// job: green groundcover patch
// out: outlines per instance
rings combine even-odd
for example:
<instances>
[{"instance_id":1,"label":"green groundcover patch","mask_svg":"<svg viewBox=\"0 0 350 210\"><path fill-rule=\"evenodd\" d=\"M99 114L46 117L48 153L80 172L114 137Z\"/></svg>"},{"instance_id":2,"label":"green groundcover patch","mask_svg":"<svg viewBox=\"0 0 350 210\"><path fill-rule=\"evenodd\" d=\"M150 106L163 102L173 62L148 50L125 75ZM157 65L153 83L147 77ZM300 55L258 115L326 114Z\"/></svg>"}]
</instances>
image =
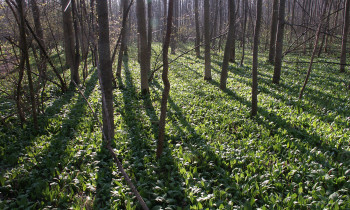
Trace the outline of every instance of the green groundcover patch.
<instances>
[{"instance_id":1,"label":"green groundcover patch","mask_svg":"<svg viewBox=\"0 0 350 210\"><path fill-rule=\"evenodd\" d=\"M289 56L283 66L281 85L272 85L273 66L266 63L264 54L259 62L259 109L256 118L250 118L251 68L251 57L247 57L245 67L230 63L227 91L219 90L222 54L212 56L213 81L204 81L204 61L193 54L185 55L170 65L170 77L171 87L168 109L165 150L161 160L156 160L155 155L162 88L161 71L157 72L154 79L150 84L150 93L147 97L140 94L139 66L132 52L129 59L124 59L123 78L117 81L117 87L114 91L115 127L114 149L150 209L228 209L245 208L278 209L282 208L299 209L350 209L350 95L345 85L350 81L350 74L340 74L336 65L321 63L332 60L319 59L314 68L302 101L298 101L298 94L306 74L308 57ZM51 99L45 103L45 114L39 117L40 130L34 133L30 123L21 129L15 119L8 119L8 125L0 127L0 209L28 208L95 209L140 209L135 197L114 164L101 139L101 132L84 98L76 91L70 91L64 94L53 94ZM101 120L101 99L97 71L93 68L82 90ZM0 100L1 111L8 109L8 101Z\"/></svg>"}]
</instances>

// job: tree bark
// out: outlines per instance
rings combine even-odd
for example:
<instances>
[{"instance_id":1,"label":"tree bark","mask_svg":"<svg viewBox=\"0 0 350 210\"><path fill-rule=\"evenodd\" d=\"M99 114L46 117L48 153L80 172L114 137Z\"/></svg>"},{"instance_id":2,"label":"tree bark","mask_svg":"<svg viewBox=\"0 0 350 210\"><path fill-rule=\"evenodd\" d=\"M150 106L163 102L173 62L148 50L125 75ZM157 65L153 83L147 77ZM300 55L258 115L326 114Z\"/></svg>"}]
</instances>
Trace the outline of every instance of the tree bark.
<instances>
[{"instance_id":1,"label":"tree bark","mask_svg":"<svg viewBox=\"0 0 350 210\"><path fill-rule=\"evenodd\" d=\"M272 65L274 63L275 55L276 38L278 22L278 0L274 0L273 3L273 7L272 20L271 24L270 39L269 56L269 61Z\"/></svg>"},{"instance_id":2,"label":"tree bark","mask_svg":"<svg viewBox=\"0 0 350 210\"><path fill-rule=\"evenodd\" d=\"M178 34L179 20L178 22L179 16L179 1L177 0L177 1L175 0L173 4L173 23L173 33L171 35L170 48L171 46L171 54L175 54L176 53L176 49L178 38Z\"/></svg>"},{"instance_id":3,"label":"tree bark","mask_svg":"<svg viewBox=\"0 0 350 210\"><path fill-rule=\"evenodd\" d=\"M257 0L257 12L255 29L254 40L253 57L252 76L252 107L251 116L255 116L257 115L258 105L258 97L257 99L258 93L258 70L257 72L258 64L258 54L259 40L261 24L262 12L262 0Z\"/></svg>"},{"instance_id":4,"label":"tree bark","mask_svg":"<svg viewBox=\"0 0 350 210\"><path fill-rule=\"evenodd\" d=\"M275 60L274 64L275 64L274 68L273 83L278 84L279 84L280 80L281 71L282 61L283 42L284 36L285 16L285 0L280 0L279 11L279 19L278 28L276 45Z\"/></svg>"},{"instance_id":5,"label":"tree bark","mask_svg":"<svg viewBox=\"0 0 350 210\"><path fill-rule=\"evenodd\" d=\"M113 77L112 70L112 65L110 51L109 28L108 10L107 1L105 0L98 0L97 2L98 28L98 32L99 36L98 41L98 69L101 89L102 99L103 126L103 131L107 139L104 140L109 141L114 138L114 129L113 106L113 96L112 92L113 86L112 81Z\"/></svg>"},{"instance_id":6,"label":"tree bark","mask_svg":"<svg viewBox=\"0 0 350 210\"><path fill-rule=\"evenodd\" d=\"M128 9L128 0L123 0L123 16L121 32L121 44L119 52L118 60L116 77L120 78L121 76L122 58L126 51L127 33L127 27Z\"/></svg>"},{"instance_id":7,"label":"tree bark","mask_svg":"<svg viewBox=\"0 0 350 210\"><path fill-rule=\"evenodd\" d=\"M240 64L242 66L244 62L245 55L246 37L246 31L247 21L248 5L248 1L244 1L242 4L242 7L244 7L244 18L243 27L242 44L242 56Z\"/></svg>"},{"instance_id":8,"label":"tree bark","mask_svg":"<svg viewBox=\"0 0 350 210\"><path fill-rule=\"evenodd\" d=\"M63 24L64 42L66 62L70 69L71 73L71 79L72 83L73 81L78 84L79 82L79 74L77 71L75 61L75 39L73 29L72 9L70 0L61 0L62 8Z\"/></svg>"},{"instance_id":9,"label":"tree bark","mask_svg":"<svg viewBox=\"0 0 350 210\"><path fill-rule=\"evenodd\" d=\"M233 36L235 28L234 27L235 23L234 25L235 17L234 19L235 7L235 1L233 0L228 0L230 16L229 27L229 31L227 37L223 61L222 65L222 69L220 81L220 89L225 90L226 88L228 72L228 69L229 59L233 43L234 36L233 38Z\"/></svg>"},{"instance_id":10,"label":"tree bark","mask_svg":"<svg viewBox=\"0 0 350 210\"><path fill-rule=\"evenodd\" d=\"M201 45L200 44L200 34L199 17L199 13L198 0L194 0L194 4L195 10L194 8L195 16L195 21L196 33L196 37L195 46ZM200 47L196 48L196 56L199 57L200 57L200 48L198 48Z\"/></svg>"},{"instance_id":11,"label":"tree bark","mask_svg":"<svg viewBox=\"0 0 350 210\"><path fill-rule=\"evenodd\" d=\"M347 40L348 33L349 29L349 22L350 4L350 0L346 0L345 14L344 21L343 33L342 42L341 55L340 64L341 62L340 68L340 72L345 72L346 58Z\"/></svg>"},{"instance_id":12,"label":"tree bark","mask_svg":"<svg viewBox=\"0 0 350 210\"><path fill-rule=\"evenodd\" d=\"M167 27L166 34L163 46L163 68L162 79L164 84L164 88L162 96L161 107L161 111L160 118L158 135L157 150L156 154L158 159L161 157L163 150L164 141L165 135L165 126L166 120L167 102L170 90L170 83L168 79L168 68L169 70L168 61L168 52L170 43L170 39L172 27L173 5L173 0L169 0L168 16L167 21Z\"/></svg>"},{"instance_id":13,"label":"tree bark","mask_svg":"<svg viewBox=\"0 0 350 210\"><path fill-rule=\"evenodd\" d=\"M74 72L73 79L76 84L79 84L80 82L79 74L80 56L80 47L79 34L80 30L78 24L77 9L76 4L76 0L71 0L72 8L72 13L74 32L75 38L75 42L74 61Z\"/></svg>"},{"instance_id":14,"label":"tree bark","mask_svg":"<svg viewBox=\"0 0 350 210\"><path fill-rule=\"evenodd\" d=\"M28 47L26 39L25 24L25 20L23 8L24 0L16 0L19 17L20 21L19 24L20 40L21 56L21 60L22 66L24 69L24 62L25 60L26 67L26 71L28 78L28 83L30 91L30 96L32 113L33 117L34 126L35 130L38 130L37 112L35 111L37 110L35 96L32 78L30 65L29 60ZM19 70L22 71L23 73L23 70Z\"/></svg>"},{"instance_id":15,"label":"tree bark","mask_svg":"<svg viewBox=\"0 0 350 210\"><path fill-rule=\"evenodd\" d=\"M210 0L204 0L204 32L205 50L205 73L204 80L210 80L212 79L211 72L211 63L210 46L210 25L209 19L210 15L209 6L210 8L209 1Z\"/></svg>"},{"instance_id":16,"label":"tree bark","mask_svg":"<svg viewBox=\"0 0 350 210\"><path fill-rule=\"evenodd\" d=\"M152 15L152 0L148 0L147 2L147 6L148 22L148 47L149 53L151 56L152 44L152 34L153 30Z\"/></svg>"},{"instance_id":17,"label":"tree bark","mask_svg":"<svg viewBox=\"0 0 350 210\"><path fill-rule=\"evenodd\" d=\"M138 30L140 42L140 51L141 81L141 93L144 95L149 93L148 74L150 70L150 56L148 48L148 39L146 27L145 3L144 0L137 0L136 9L137 14Z\"/></svg>"},{"instance_id":18,"label":"tree bark","mask_svg":"<svg viewBox=\"0 0 350 210\"><path fill-rule=\"evenodd\" d=\"M41 45L45 47L44 36L41 22L40 18L40 11L38 6L36 0L31 0L30 2L33 15L34 25L35 32L41 43ZM41 50L40 52L40 56L39 73L41 76L41 78L45 78L47 65L46 64L45 54L44 56ZM42 82L44 82L43 80Z\"/></svg>"}]
</instances>

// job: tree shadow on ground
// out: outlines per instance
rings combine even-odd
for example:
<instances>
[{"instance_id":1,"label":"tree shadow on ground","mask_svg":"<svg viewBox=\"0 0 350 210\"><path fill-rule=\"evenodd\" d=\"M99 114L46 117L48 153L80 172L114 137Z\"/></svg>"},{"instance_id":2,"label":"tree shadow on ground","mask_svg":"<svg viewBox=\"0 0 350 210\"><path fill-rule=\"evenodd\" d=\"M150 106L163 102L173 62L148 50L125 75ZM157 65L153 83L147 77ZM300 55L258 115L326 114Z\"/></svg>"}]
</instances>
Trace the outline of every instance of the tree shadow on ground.
<instances>
[{"instance_id":1,"label":"tree shadow on ground","mask_svg":"<svg viewBox=\"0 0 350 210\"><path fill-rule=\"evenodd\" d=\"M74 155L74 149L70 148L71 145L75 149L75 139L77 135L76 130L81 123L83 123L82 118L86 115L87 106L84 98L80 94L77 100L70 110L69 114L67 116L63 116L62 126L54 125L59 128L53 133L41 138L49 138L50 140L44 147L44 149L34 156L34 160L29 162L25 162L23 166L26 170L22 173L17 174L17 176L11 180L11 189L5 189L5 196L11 199L15 199L19 197L25 198L28 202L32 202L36 205L47 205L51 203L50 205L64 208L68 207L66 202L69 202L69 197L74 196L74 188L70 188L73 190L66 189L65 182L60 176L63 172L74 171L76 167L80 167L81 160L76 159L72 161ZM97 82L97 75L96 73L91 76L83 96L87 98L91 95ZM72 95L68 95L60 99L64 102L68 103L73 96L73 92ZM55 185L51 185L50 183L55 183ZM61 102L56 103L61 104ZM61 190L56 190L61 188Z\"/></svg>"},{"instance_id":2,"label":"tree shadow on ground","mask_svg":"<svg viewBox=\"0 0 350 210\"><path fill-rule=\"evenodd\" d=\"M176 172L176 164L169 149L165 148L163 157L156 163L155 156L155 146L157 135L158 118L150 97L150 95L142 96L137 92L129 67L128 60L124 58L125 84L125 88L121 89L123 104L116 109L120 114L126 127L121 129L126 131L124 135L127 141L122 150L126 150L124 158L130 160L133 167L128 171L129 175L138 189L141 195L150 207L159 205L164 207L175 206L184 199L182 189L180 186L183 181L182 177ZM144 114L150 118L145 120Z\"/></svg>"},{"instance_id":3,"label":"tree shadow on ground","mask_svg":"<svg viewBox=\"0 0 350 210\"><path fill-rule=\"evenodd\" d=\"M292 84L286 84L282 82L278 85L273 84L271 79L271 75L263 72L259 71L259 83L264 85L259 85L259 90L277 99L284 101L288 105L292 105L296 110L301 108L305 111L311 112L315 115L317 115L329 122L333 122L337 116L321 115L318 109L330 110L336 112L336 115L340 115L346 117L350 113L345 109L339 109L339 107L343 107L347 102L346 100L324 92L314 88L308 87L304 95L304 99L312 104L307 103L303 103L297 100L292 100L291 97L297 99L299 95L300 86ZM229 71L236 77L229 76L229 78L232 78L250 87L252 86L251 79L251 71L247 68L236 67L230 66ZM218 65L222 65L222 62L217 60L212 61ZM220 75L221 72L215 68L211 68ZM295 72L298 71L288 67L289 71ZM300 77L299 73L295 73L294 76L296 77ZM279 94L280 91L285 91L285 94ZM316 108L310 105L314 104L318 107ZM335 78L328 76L330 78L336 79ZM268 66L267 64L264 66Z\"/></svg>"},{"instance_id":4,"label":"tree shadow on ground","mask_svg":"<svg viewBox=\"0 0 350 210\"><path fill-rule=\"evenodd\" d=\"M41 136L46 135L55 135L60 130L56 126L56 124L51 124L51 121L57 118L57 114L64 112L63 107L68 104L69 104L74 94L72 90L61 95L50 104L48 106L45 110L45 115L38 115L39 131L33 131L32 123L28 122L28 125L23 129L19 127L14 128L6 130L6 134L5 138L1 140L1 144L4 144L4 154L0 165L2 169L10 170L18 165L19 159L25 155L27 148L31 148L36 143L36 139Z\"/></svg>"},{"instance_id":5,"label":"tree shadow on ground","mask_svg":"<svg viewBox=\"0 0 350 210\"><path fill-rule=\"evenodd\" d=\"M335 161L340 163L340 160L345 160L343 156L350 158L350 152L337 147L330 142L324 142L320 136L316 133L310 134L304 129L298 126L290 124L290 123L280 116L273 112L268 111L263 108L259 107L257 112L266 119L275 123L279 127L274 127L264 120L258 117L255 118L256 122L264 126L272 131L272 135L277 132L277 128L282 128L286 130L291 137L302 140L301 142L293 141L294 144L296 144L299 150L307 153L314 157L322 165L326 168L328 168L332 166L326 158L322 154L318 155L310 152L307 148L313 148L315 147L324 152L333 152ZM250 108L251 103L244 98L239 96L230 89L226 89L224 92L231 97ZM219 88L219 83L213 80L209 82ZM310 146L306 147L305 148L305 144ZM292 141L290 138L290 144Z\"/></svg>"}]
</instances>

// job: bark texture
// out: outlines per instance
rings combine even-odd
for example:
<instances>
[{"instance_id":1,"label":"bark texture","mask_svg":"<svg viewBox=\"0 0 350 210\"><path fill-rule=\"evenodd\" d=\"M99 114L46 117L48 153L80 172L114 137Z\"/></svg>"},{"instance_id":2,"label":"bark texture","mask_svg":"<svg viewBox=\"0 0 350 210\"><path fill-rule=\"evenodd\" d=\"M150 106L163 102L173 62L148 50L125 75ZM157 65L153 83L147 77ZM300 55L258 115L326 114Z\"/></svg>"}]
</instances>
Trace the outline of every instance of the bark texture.
<instances>
[{"instance_id":1,"label":"bark texture","mask_svg":"<svg viewBox=\"0 0 350 210\"><path fill-rule=\"evenodd\" d=\"M140 61L141 71L140 69L141 75L141 91L143 95L147 94L149 93L148 74L150 70L150 55L148 45L148 38L147 34L146 21L145 4L144 0L137 0L136 8L137 16L138 29L140 44Z\"/></svg>"},{"instance_id":2,"label":"bark texture","mask_svg":"<svg viewBox=\"0 0 350 210\"><path fill-rule=\"evenodd\" d=\"M344 19L345 18L343 30L342 45L341 51L340 68L340 72L345 72L346 58L347 40L348 33L349 29L349 20L350 4L350 0L346 0L345 15Z\"/></svg>"},{"instance_id":3,"label":"bark texture","mask_svg":"<svg viewBox=\"0 0 350 210\"><path fill-rule=\"evenodd\" d=\"M229 31L227 36L227 40L225 48L224 56L223 60L221 76L220 81L220 89L225 90L226 88L228 72L229 61L230 55L232 48L233 42L234 36L233 38L234 30L234 25L235 17L234 19L235 8L235 4L234 0L228 0L230 17L229 26Z\"/></svg>"},{"instance_id":4,"label":"bark texture","mask_svg":"<svg viewBox=\"0 0 350 210\"><path fill-rule=\"evenodd\" d=\"M160 120L159 125L158 136L157 149L157 153L156 151L157 158L160 158L162 154L163 150L165 134L166 113L167 109L167 102L170 90L170 83L168 79L168 71L169 67L168 58L168 52L170 43L170 39L172 27L173 5L173 0L169 0L169 5L167 23L167 27L166 34L163 46L163 69L162 78L164 85L164 89L162 94L161 109Z\"/></svg>"},{"instance_id":5,"label":"bark texture","mask_svg":"<svg viewBox=\"0 0 350 210\"><path fill-rule=\"evenodd\" d=\"M206 80L210 80L212 79L211 72L211 64L210 45L210 24L209 20L210 16L209 6L209 0L204 0L204 32L205 50L205 72L204 79Z\"/></svg>"},{"instance_id":6,"label":"bark texture","mask_svg":"<svg viewBox=\"0 0 350 210\"><path fill-rule=\"evenodd\" d=\"M256 20L255 30L254 37L253 58L252 75L252 107L251 116L255 116L257 115L258 105L258 69L257 71L258 65L258 54L259 40L261 24L262 14L262 0L257 0L257 10L256 15L257 13Z\"/></svg>"},{"instance_id":7,"label":"bark texture","mask_svg":"<svg viewBox=\"0 0 350 210\"><path fill-rule=\"evenodd\" d=\"M280 0L279 11L279 15L278 30L276 44L275 60L274 64L275 64L274 68L273 83L278 84L279 84L280 80L281 71L282 61L283 42L284 36L285 16L285 0Z\"/></svg>"},{"instance_id":8,"label":"bark texture","mask_svg":"<svg viewBox=\"0 0 350 210\"><path fill-rule=\"evenodd\" d=\"M98 40L98 67L99 75L102 97L102 102L103 124L103 132L105 133L107 140L112 140L114 137L114 129L113 106L113 96L112 92L113 86L112 81L113 77L112 70L112 66L110 49L109 30L108 15L108 11L107 2L104 0L98 0L97 3L98 25L99 25L98 30L99 37Z\"/></svg>"}]
</instances>

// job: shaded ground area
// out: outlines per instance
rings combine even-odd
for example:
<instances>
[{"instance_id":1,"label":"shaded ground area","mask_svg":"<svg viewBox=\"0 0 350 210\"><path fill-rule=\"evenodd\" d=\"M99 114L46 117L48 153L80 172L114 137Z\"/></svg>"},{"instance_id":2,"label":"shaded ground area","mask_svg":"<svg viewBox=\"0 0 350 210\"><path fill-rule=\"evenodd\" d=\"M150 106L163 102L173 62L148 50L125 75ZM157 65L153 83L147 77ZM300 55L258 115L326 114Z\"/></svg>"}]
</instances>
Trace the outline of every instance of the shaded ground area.
<instances>
[{"instance_id":1,"label":"shaded ground area","mask_svg":"<svg viewBox=\"0 0 350 210\"><path fill-rule=\"evenodd\" d=\"M289 64L284 65L281 85L271 84L273 68L263 60L260 60L259 75L259 109L257 118L250 118L251 69L251 57L247 57L245 67L230 64L227 91L219 90L221 55L213 56L212 70L213 81L203 81L204 61L188 54L170 66L171 89L168 107L165 150L162 159L156 160L155 155L162 84L159 71L150 85L150 96L141 96L139 92L139 66L132 51L130 58L124 58L123 77L118 80L117 88L114 92L115 122L115 151L149 207L156 209L183 209L288 208L295 209L350 208L350 96L342 82L350 80L349 75L338 73L335 67L316 64L303 101L296 100L308 66ZM45 116L41 117L41 131L35 135L31 132L31 127L20 129L14 126L10 128L0 128L0 187L1 208L68 208L123 209L140 208L135 198L115 167L108 153L103 147L99 130L84 99L76 92L70 92L54 100L47 102ZM94 109L101 117L101 101L96 71L92 72L83 91ZM298 58L288 57L292 61Z\"/></svg>"}]
</instances>

